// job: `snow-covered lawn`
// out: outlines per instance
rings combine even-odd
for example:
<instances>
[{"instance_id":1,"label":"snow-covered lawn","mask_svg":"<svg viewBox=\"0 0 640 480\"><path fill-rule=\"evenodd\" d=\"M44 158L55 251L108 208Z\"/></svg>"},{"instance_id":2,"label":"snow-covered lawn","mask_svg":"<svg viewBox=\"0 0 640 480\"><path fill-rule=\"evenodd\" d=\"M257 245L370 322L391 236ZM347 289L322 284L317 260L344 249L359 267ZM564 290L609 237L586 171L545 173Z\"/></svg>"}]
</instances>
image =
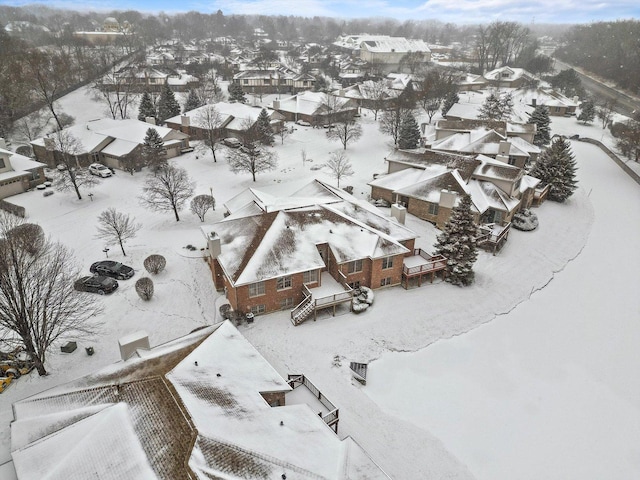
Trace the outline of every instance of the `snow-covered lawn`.
<instances>
[{"instance_id":1,"label":"snow-covered lawn","mask_svg":"<svg viewBox=\"0 0 640 480\"><path fill-rule=\"evenodd\" d=\"M320 315L318 319L293 328L287 311L262 317L240 329L284 377L289 373L305 374L340 410L340 436L352 435L394 479L450 478L523 478L535 471L539 478L552 478L547 470L514 470L534 458L536 467L556 466L564 475L555 478L599 478L584 472L589 466L597 473L598 456L590 453L586 428L603 442L595 445L629 471L640 472L638 451L621 450L619 441L606 442L605 422L617 425L622 415L627 415L628 426L620 426L621 438L639 442L629 434L639 415L638 360L630 346L640 344L636 322L640 312L631 285L638 284L632 267L640 264L637 251L628 247L638 235L638 188L594 146L573 142L579 166L580 190L564 205L548 202L535 211L541 224L534 232L512 231L507 244L498 257L482 252L476 265L476 284L466 289L439 282L406 291L400 287L377 290L372 307L358 315ZM31 375L20 379L0 396L0 463L9 459L9 425L13 401L93 371L119 359L117 338L144 328L155 346L204 324L218 321L217 308L225 299L215 292L207 265L184 246L204 247L198 218L185 210L177 224L171 215L144 210L138 202L144 175L119 172L94 189L93 201L57 192L48 198L35 191L10 199L28 208L29 220L41 224L47 233L73 249L84 272L92 262L104 258L104 243L94 238L97 214L109 207L132 214L144 227L127 246L127 258L113 245L108 256L132 265L138 273L111 296L95 298L105 303L102 332L96 338L79 341L79 349L71 354L51 353L48 378ZM297 126L294 134L275 147L281 161L276 171L258 175L255 185L249 175L232 175L223 157L214 164L210 154L194 152L171 161L186 168L197 184L195 194L213 192L219 205L207 215L207 223L222 219L222 203L247 187L280 189L290 180L301 185L315 178L335 184L326 169L310 170L342 146L326 139L324 130ZM389 138L380 134L371 114L362 116L364 137L346 149L356 175L340 183L353 186L356 197L367 198L372 174L385 171L384 157L390 149ZM152 252L167 257L167 269L155 278L155 297L149 302L140 301L133 288L136 279L145 274L141 262ZM409 215L407 224L421 236L416 245L431 252L437 230ZM349 361L372 362L368 385L364 387L350 379ZM64 111L81 119L75 112L93 108L88 97L79 95L64 105ZM580 127L574 119L552 119L557 134ZM567 443L578 443L580 456L562 456ZM537 437L515 436L540 423ZM546 432L561 432L562 446L546 438ZM95 355L85 356L84 346L94 345ZM541 392L541 400L529 399L533 390ZM401 371L385 366L402 361ZM442 357L430 353L433 349L446 350ZM456 397L443 387L448 385L461 395ZM302 149L312 161L302 164ZM611 469L608 478L624 478ZM427 383L435 376L445 385ZM494 347L478 354L486 342ZM569 459L581 463L572 470ZM505 414L495 423L494 412ZM401 355L389 352L421 352ZM464 368L479 363L474 371ZM584 425L576 422L585 414Z\"/></svg>"}]
</instances>

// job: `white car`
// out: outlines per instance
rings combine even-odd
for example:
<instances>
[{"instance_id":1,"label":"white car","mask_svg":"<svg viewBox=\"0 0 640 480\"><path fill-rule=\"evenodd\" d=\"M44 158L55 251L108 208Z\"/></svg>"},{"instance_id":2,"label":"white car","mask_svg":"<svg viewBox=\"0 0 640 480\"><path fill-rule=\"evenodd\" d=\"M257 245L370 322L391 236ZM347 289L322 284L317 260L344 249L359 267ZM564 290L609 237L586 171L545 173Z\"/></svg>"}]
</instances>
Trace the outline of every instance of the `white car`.
<instances>
[{"instance_id":1,"label":"white car","mask_svg":"<svg viewBox=\"0 0 640 480\"><path fill-rule=\"evenodd\" d=\"M232 137L227 137L222 140L222 143L227 146L231 148L239 148L242 144L242 143L239 139Z\"/></svg>"},{"instance_id":2,"label":"white car","mask_svg":"<svg viewBox=\"0 0 640 480\"><path fill-rule=\"evenodd\" d=\"M307 127L312 125L308 122L300 119L295 122L298 125Z\"/></svg>"},{"instance_id":3,"label":"white car","mask_svg":"<svg viewBox=\"0 0 640 480\"><path fill-rule=\"evenodd\" d=\"M96 175L105 178L103 177L108 177L112 176L112 174L111 170L107 167L101 164L97 163L94 163L89 166L89 171L92 175Z\"/></svg>"}]
</instances>

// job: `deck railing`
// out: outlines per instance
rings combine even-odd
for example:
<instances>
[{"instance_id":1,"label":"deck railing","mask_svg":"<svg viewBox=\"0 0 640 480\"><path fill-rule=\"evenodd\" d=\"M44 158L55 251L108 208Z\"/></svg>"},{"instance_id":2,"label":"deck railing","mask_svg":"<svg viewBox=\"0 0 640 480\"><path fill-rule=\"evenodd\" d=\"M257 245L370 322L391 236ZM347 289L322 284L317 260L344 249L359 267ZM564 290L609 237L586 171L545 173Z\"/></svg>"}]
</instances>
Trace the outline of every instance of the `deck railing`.
<instances>
[{"instance_id":1,"label":"deck railing","mask_svg":"<svg viewBox=\"0 0 640 480\"><path fill-rule=\"evenodd\" d=\"M339 409L325 396L320 391L305 375L294 374L288 374L288 383L291 388L294 389L300 386L305 386L318 400L328 411L325 415L321 415L321 417L326 424L334 429L334 430L337 435L339 416Z\"/></svg>"},{"instance_id":2,"label":"deck railing","mask_svg":"<svg viewBox=\"0 0 640 480\"><path fill-rule=\"evenodd\" d=\"M478 237L476 237L476 243L481 244L487 242L493 244L497 244L501 243L505 239L509 232L511 224L510 222L503 226L499 234L494 234L495 223L487 224L484 225L479 228L480 233Z\"/></svg>"},{"instance_id":3,"label":"deck railing","mask_svg":"<svg viewBox=\"0 0 640 480\"><path fill-rule=\"evenodd\" d=\"M419 248L414 250L413 255L423 257L428 263L412 267L403 266L403 274L407 277L428 273L445 269L447 265L447 259L441 255L431 255Z\"/></svg>"}]
</instances>

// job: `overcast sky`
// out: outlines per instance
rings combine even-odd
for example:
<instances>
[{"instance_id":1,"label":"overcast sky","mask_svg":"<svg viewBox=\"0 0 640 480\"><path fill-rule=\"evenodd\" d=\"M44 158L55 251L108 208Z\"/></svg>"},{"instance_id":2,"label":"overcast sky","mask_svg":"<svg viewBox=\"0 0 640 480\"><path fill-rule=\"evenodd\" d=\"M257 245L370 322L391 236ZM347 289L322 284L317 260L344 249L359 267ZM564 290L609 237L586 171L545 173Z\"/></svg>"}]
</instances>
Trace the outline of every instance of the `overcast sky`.
<instances>
[{"instance_id":1,"label":"overcast sky","mask_svg":"<svg viewBox=\"0 0 640 480\"><path fill-rule=\"evenodd\" d=\"M48 0L45 5L80 10L106 11L130 9L153 13L163 12L172 13L194 10L204 13L215 13L219 8L225 15L234 14L293 15L300 16L326 16L347 18L368 17L389 17L401 20L413 19L417 20L432 19L456 23L487 23L497 19L518 21L525 24L536 23L587 23L593 21L640 18L640 0L601 1L597 0L316 0L169 0ZM0 5L22 6L34 3L33 0L0 0Z\"/></svg>"}]
</instances>

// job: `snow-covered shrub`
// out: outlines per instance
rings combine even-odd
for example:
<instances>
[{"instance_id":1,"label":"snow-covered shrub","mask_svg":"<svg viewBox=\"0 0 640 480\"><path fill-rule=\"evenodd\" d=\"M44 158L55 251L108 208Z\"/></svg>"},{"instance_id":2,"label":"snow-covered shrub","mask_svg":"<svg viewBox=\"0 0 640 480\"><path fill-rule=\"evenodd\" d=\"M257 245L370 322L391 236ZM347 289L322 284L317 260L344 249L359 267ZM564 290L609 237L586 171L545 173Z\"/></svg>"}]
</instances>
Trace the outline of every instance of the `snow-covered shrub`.
<instances>
[{"instance_id":1,"label":"snow-covered shrub","mask_svg":"<svg viewBox=\"0 0 640 480\"><path fill-rule=\"evenodd\" d=\"M153 254L146 258L143 263L145 268L149 273L156 274L160 273L165 268L166 264L166 259L162 256L157 254Z\"/></svg>"},{"instance_id":2,"label":"snow-covered shrub","mask_svg":"<svg viewBox=\"0 0 640 480\"><path fill-rule=\"evenodd\" d=\"M375 206L380 207L384 207L388 208L391 207L391 203L386 200L382 199L376 199L373 203Z\"/></svg>"},{"instance_id":3,"label":"snow-covered shrub","mask_svg":"<svg viewBox=\"0 0 640 480\"><path fill-rule=\"evenodd\" d=\"M365 310L373 303L374 295L373 291L369 287L362 286L354 290L353 295L354 295L352 309L354 313L359 313Z\"/></svg>"},{"instance_id":4,"label":"snow-covered shrub","mask_svg":"<svg viewBox=\"0 0 640 480\"><path fill-rule=\"evenodd\" d=\"M154 291L154 285L152 280L148 277L142 277L136 281L135 287L136 291L142 300L148 301L152 298Z\"/></svg>"},{"instance_id":5,"label":"snow-covered shrub","mask_svg":"<svg viewBox=\"0 0 640 480\"><path fill-rule=\"evenodd\" d=\"M525 209L515 214L512 220L512 224L515 229L523 231L531 231L537 228L539 223L538 220L537 215L528 209Z\"/></svg>"}]
</instances>

